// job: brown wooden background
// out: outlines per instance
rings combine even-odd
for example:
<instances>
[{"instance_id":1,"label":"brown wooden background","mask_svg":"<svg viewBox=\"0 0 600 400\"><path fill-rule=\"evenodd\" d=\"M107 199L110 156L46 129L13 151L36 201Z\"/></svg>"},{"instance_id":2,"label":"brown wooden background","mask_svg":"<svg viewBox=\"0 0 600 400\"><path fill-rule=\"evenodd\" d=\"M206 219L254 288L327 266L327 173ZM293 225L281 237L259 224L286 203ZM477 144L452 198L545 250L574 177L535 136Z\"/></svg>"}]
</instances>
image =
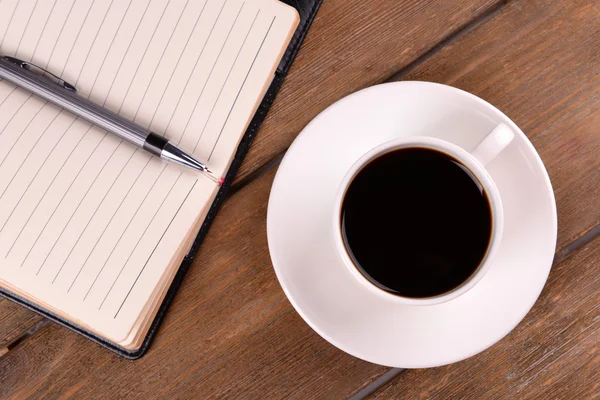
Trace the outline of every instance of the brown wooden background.
<instances>
[{"instance_id":1,"label":"brown wooden background","mask_svg":"<svg viewBox=\"0 0 600 400\"><path fill-rule=\"evenodd\" d=\"M244 164L229 198L220 212L149 353L139 361L126 361L73 333L0 298L0 398L325 398L444 398L489 399L561 398L572 399L600 398L600 214L600 2L596 0L325 0L291 71ZM539 152L549 172L555 192L559 216L557 255L548 283L532 311L514 331L496 345L471 359L441 368L417 370L397 370L371 364L342 353L313 332L292 309L277 281L268 256L265 228L267 198L278 163L297 134L320 111L343 96L373 84L396 80L423 80L444 83L472 92L500 108L523 129Z\"/></svg>"}]
</instances>

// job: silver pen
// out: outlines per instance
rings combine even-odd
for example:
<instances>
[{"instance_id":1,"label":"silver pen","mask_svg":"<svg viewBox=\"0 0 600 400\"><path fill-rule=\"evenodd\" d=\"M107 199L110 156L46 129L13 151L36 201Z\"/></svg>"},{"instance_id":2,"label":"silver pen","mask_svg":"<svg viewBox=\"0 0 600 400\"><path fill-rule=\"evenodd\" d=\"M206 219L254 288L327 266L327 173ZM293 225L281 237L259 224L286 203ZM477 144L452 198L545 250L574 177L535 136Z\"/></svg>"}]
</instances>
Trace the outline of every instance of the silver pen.
<instances>
[{"instance_id":1,"label":"silver pen","mask_svg":"<svg viewBox=\"0 0 600 400\"><path fill-rule=\"evenodd\" d=\"M163 137L152 132L125 118L78 95L75 86L68 83L61 78L44 69L33 64L13 57L0 57L0 77L81 118L149 152L154 155L201 172L207 173L207 177L216 182L221 183L212 173L207 166ZM33 69L39 70L42 74L33 72Z\"/></svg>"}]
</instances>

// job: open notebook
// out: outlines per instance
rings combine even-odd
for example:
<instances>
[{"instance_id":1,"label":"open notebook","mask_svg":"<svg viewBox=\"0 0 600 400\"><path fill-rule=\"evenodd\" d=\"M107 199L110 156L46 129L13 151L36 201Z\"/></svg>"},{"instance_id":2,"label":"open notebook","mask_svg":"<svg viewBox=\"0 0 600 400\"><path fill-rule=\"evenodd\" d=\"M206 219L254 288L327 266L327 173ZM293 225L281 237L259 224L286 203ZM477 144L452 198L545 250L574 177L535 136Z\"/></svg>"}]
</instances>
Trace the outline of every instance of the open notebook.
<instances>
[{"instance_id":1,"label":"open notebook","mask_svg":"<svg viewBox=\"0 0 600 400\"><path fill-rule=\"evenodd\" d=\"M174 276L197 233L219 188L202 174L163 161L6 82L0 80L0 287L126 350L139 348ZM219 176L224 176L248 125L273 78L276 69L299 21L296 9L275 0L0 0L0 55L14 56L48 69L77 87L80 94L164 136L205 162Z\"/></svg>"}]
</instances>

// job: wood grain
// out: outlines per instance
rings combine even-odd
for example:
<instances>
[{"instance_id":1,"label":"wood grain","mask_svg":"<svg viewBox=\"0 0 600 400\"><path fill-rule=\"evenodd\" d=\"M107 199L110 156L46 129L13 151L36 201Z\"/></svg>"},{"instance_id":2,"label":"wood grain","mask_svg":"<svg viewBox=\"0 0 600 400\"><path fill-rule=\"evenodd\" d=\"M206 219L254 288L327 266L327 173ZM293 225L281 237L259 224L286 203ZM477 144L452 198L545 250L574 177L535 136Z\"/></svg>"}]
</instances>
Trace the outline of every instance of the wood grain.
<instances>
[{"instance_id":1,"label":"wood grain","mask_svg":"<svg viewBox=\"0 0 600 400\"><path fill-rule=\"evenodd\" d=\"M539 300L523 322L505 338L493 347L465 361L439 368L403 371L396 379L373 395L370 399L408 398L435 399L459 398L468 399L587 399L600 398L600 273L600 236L592 242L555 266L551 273L547 284Z\"/></svg>"},{"instance_id":2,"label":"wood grain","mask_svg":"<svg viewBox=\"0 0 600 400\"><path fill-rule=\"evenodd\" d=\"M428 0L424 1L390 0L353 1L343 0L325 0L287 77L255 141L238 174L237 181L243 180L286 150L304 126L325 108L346 95L374 84L380 83L411 63L444 39L497 5L503 0Z\"/></svg>"}]
</instances>

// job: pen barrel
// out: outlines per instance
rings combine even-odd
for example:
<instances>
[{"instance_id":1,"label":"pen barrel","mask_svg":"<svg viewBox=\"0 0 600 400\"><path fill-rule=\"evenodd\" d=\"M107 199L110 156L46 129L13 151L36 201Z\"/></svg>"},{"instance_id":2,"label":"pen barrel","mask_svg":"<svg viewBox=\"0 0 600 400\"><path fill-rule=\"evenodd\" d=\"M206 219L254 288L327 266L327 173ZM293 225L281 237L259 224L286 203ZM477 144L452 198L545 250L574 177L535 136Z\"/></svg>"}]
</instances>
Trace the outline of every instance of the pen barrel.
<instances>
[{"instance_id":1,"label":"pen barrel","mask_svg":"<svg viewBox=\"0 0 600 400\"><path fill-rule=\"evenodd\" d=\"M147 138L151 133L150 131L108 109L98 105L69 90L62 87L42 76L34 73L10 62L0 59L0 77L71 113L135 145L143 148Z\"/></svg>"}]
</instances>

